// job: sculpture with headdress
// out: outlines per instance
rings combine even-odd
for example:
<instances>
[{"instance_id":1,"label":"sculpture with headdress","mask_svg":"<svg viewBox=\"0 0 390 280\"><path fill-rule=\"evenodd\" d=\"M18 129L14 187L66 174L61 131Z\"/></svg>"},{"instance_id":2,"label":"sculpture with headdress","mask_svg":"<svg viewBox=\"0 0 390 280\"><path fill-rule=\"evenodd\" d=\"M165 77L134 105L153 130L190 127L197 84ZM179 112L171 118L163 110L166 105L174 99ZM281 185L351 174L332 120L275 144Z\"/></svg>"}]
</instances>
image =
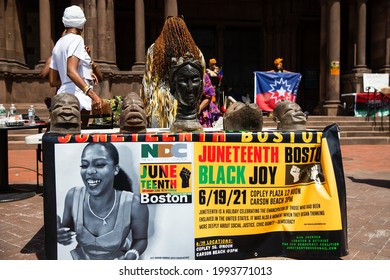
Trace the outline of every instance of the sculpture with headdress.
<instances>
[{"instance_id":1,"label":"sculpture with headdress","mask_svg":"<svg viewBox=\"0 0 390 280\"><path fill-rule=\"evenodd\" d=\"M170 71L170 89L171 93L178 102L175 120L170 129L170 130L174 132L203 130L197 118L197 112L202 95L203 89L203 68L202 63L198 60L190 53L187 53L178 59L172 59L172 63Z\"/></svg>"}]
</instances>

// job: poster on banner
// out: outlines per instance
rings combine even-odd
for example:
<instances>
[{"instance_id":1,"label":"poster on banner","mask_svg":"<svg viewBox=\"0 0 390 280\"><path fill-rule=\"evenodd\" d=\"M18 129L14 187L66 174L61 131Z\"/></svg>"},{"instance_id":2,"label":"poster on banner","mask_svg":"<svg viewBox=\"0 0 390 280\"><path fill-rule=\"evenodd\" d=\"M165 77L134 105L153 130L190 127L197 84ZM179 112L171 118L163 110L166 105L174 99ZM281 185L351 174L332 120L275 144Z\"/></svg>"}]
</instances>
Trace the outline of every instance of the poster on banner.
<instances>
[{"instance_id":1,"label":"poster on banner","mask_svg":"<svg viewBox=\"0 0 390 280\"><path fill-rule=\"evenodd\" d=\"M275 107L280 101L284 99L289 100L295 102L298 92L299 85L302 77L300 73L284 72L285 73L271 72L254 72L254 88L255 90L254 95L254 99L261 110L267 112L272 112Z\"/></svg>"},{"instance_id":2,"label":"poster on banner","mask_svg":"<svg viewBox=\"0 0 390 280\"><path fill-rule=\"evenodd\" d=\"M389 74L387 73L363 73L363 84L364 92L377 92L381 90L381 88L388 87L389 85Z\"/></svg>"},{"instance_id":3,"label":"poster on banner","mask_svg":"<svg viewBox=\"0 0 390 280\"><path fill-rule=\"evenodd\" d=\"M112 250L106 246L106 233L86 241L82 239L84 232L78 232L70 245L57 243L57 216L63 220L64 205L68 191L76 186L84 187L80 169L81 156L85 147L91 143L110 142L119 153L119 165L131 179L133 192L143 206L148 208L147 247L138 258L145 260L180 259L202 260L223 259L247 259L259 257L280 256L307 258L341 257L347 254L345 185L336 125L321 131L282 132L274 131L252 132L223 132L219 131L184 133L156 132L136 135L108 134L96 134L59 136L45 134L43 138L45 190L45 234L49 239L46 248L48 259L74 259L73 250L89 250L91 245L96 252ZM133 242L132 235L126 232L109 238L124 238L126 244ZM92 186L99 185L99 180L95 178ZM89 205L83 208L84 213L90 211ZM96 221L92 215L86 216Z\"/></svg>"},{"instance_id":4,"label":"poster on banner","mask_svg":"<svg viewBox=\"0 0 390 280\"><path fill-rule=\"evenodd\" d=\"M147 240L148 244L146 250L141 254L140 259L194 259L193 245L194 241L193 232L193 222L192 185L189 181L192 168L191 164L192 156L192 143L167 143L153 144L133 143L113 143L119 154L119 165L127 174L131 180L134 193L140 196L141 204L147 205L149 212L149 220ZM55 182L57 191L56 195L57 215L62 221L64 210L64 204L67 193L75 187L85 187L80 172L81 155L87 143L55 145L55 161L56 175ZM74 253L77 247L82 248L87 257L91 246L82 235L75 230L77 234L72 243L64 245L57 243L58 259L70 259L75 258ZM93 245L95 252L106 252L98 247L110 246L110 242L105 240L105 236L112 238L119 235L113 234L116 227L120 227L118 218L114 229L105 235L92 238L101 246ZM131 243L131 234L121 237ZM85 221L87 215L82 215ZM129 222L122 218L122 222ZM108 260L110 255L105 255Z\"/></svg>"}]
</instances>

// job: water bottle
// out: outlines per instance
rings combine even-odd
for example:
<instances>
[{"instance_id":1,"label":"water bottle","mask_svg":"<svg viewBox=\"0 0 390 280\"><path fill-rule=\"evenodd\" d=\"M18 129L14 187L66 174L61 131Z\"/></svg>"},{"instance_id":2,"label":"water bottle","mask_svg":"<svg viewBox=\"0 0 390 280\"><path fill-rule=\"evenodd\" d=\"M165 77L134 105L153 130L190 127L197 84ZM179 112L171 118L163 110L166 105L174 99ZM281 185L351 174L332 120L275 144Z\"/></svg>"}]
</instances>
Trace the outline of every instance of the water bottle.
<instances>
[{"instance_id":1,"label":"water bottle","mask_svg":"<svg viewBox=\"0 0 390 280\"><path fill-rule=\"evenodd\" d=\"M0 104L0 126L4 126L5 125L6 115L6 110L3 104Z\"/></svg>"},{"instance_id":2,"label":"water bottle","mask_svg":"<svg viewBox=\"0 0 390 280\"><path fill-rule=\"evenodd\" d=\"M11 104L10 108L9 109L8 116L9 118L13 117L14 117L14 119L17 114L16 108L15 104Z\"/></svg>"},{"instance_id":3,"label":"water bottle","mask_svg":"<svg viewBox=\"0 0 390 280\"><path fill-rule=\"evenodd\" d=\"M29 109L28 110L28 125L32 126L35 125L36 125L35 118L35 112L34 105L30 105Z\"/></svg>"}]
</instances>

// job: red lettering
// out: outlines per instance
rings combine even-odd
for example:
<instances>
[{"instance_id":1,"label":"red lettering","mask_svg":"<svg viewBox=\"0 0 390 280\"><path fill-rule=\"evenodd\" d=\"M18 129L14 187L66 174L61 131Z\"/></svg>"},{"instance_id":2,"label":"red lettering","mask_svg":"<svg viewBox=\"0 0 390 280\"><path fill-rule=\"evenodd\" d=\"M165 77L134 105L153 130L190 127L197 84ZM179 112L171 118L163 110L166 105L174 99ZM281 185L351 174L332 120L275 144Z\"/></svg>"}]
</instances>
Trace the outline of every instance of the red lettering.
<instances>
[{"instance_id":1,"label":"red lettering","mask_svg":"<svg viewBox=\"0 0 390 280\"><path fill-rule=\"evenodd\" d=\"M132 142L138 142L138 133L133 133L131 134L132 138Z\"/></svg>"},{"instance_id":2,"label":"red lettering","mask_svg":"<svg viewBox=\"0 0 390 280\"><path fill-rule=\"evenodd\" d=\"M278 147L272 147L271 150L271 162L274 163L278 163L279 161L278 155L279 155Z\"/></svg>"},{"instance_id":3,"label":"red lettering","mask_svg":"<svg viewBox=\"0 0 390 280\"><path fill-rule=\"evenodd\" d=\"M182 133L179 133L179 141L184 142L191 142L192 140L192 133L187 133L189 132L185 133L186 132Z\"/></svg>"},{"instance_id":4,"label":"red lettering","mask_svg":"<svg viewBox=\"0 0 390 280\"><path fill-rule=\"evenodd\" d=\"M78 134L80 135L75 135L75 141L78 143L82 143L86 142L89 138L89 134Z\"/></svg>"},{"instance_id":5,"label":"red lettering","mask_svg":"<svg viewBox=\"0 0 390 280\"><path fill-rule=\"evenodd\" d=\"M150 134L148 133L146 134L145 135L145 141L148 142L157 142L158 140L158 136L154 134Z\"/></svg>"},{"instance_id":6,"label":"red lettering","mask_svg":"<svg viewBox=\"0 0 390 280\"><path fill-rule=\"evenodd\" d=\"M111 142L124 142L124 136L120 134L112 134L111 137Z\"/></svg>"},{"instance_id":7,"label":"red lettering","mask_svg":"<svg viewBox=\"0 0 390 280\"><path fill-rule=\"evenodd\" d=\"M213 133L212 138L212 142L226 142L226 136L225 132L215 132L217 133Z\"/></svg>"},{"instance_id":8,"label":"red lettering","mask_svg":"<svg viewBox=\"0 0 390 280\"><path fill-rule=\"evenodd\" d=\"M93 135L93 142L108 142L108 138L107 134L97 134Z\"/></svg>"},{"instance_id":9,"label":"red lettering","mask_svg":"<svg viewBox=\"0 0 390 280\"><path fill-rule=\"evenodd\" d=\"M160 168L162 172L163 172L165 176L164 178L176 178L176 165L160 165Z\"/></svg>"},{"instance_id":10,"label":"red lettering","mask_svg":"<svg viewBox=\"0 0 390 280\"><path fill-rule=\"evenodd\" d=\"M171 188L176 189L177 187L177 181L175 180L170 180L170 184Z\"/></svg>"},{"instance_id":11,"label":"red lettering","mask_svg":"<svg viewBox=\"0 0 390 280\"><path fill-rule=\"evenodd\" d=\"M71 137L71 136L72 135L68 134L64 136L59 136L58 138L58 142L61 143L68 143L70 141Z\"/></svg>"},{"instance_id":12,"label":"red lettering","mask_svg":"<svg viewBox=\"0 0 390 280\"><path fill-rule=\"evenodd\" d=\"M170 142L175 141L175 138L173 134L169 133L162 133L162 141L165 142Z\"/></svg>"}]
</instances>

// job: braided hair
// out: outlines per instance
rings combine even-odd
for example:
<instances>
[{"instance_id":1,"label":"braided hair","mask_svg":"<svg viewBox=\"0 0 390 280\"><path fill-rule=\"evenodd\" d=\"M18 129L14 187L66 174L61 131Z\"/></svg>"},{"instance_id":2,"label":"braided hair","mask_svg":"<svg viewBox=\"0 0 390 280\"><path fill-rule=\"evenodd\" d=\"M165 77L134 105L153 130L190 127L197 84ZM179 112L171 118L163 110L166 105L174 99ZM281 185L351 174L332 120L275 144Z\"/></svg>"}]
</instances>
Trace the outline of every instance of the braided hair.
<instances>
[{"instance_id":1,"label":"braided hair","mask_svg":"<svg viewBox=\"0 0 390 280\"><path fill-rule=\"evenodd\" d=\"M162 78L168 78L170 66L173 58L179 59L177 58L184 56L186 52L192 53L197 60L201 60L201 54L190 33L182 17L180 16L173 16L166 19L162 30L159 36L154 43L153 62L152 77L156 76Z\"/></svg>"}]
</instances>

